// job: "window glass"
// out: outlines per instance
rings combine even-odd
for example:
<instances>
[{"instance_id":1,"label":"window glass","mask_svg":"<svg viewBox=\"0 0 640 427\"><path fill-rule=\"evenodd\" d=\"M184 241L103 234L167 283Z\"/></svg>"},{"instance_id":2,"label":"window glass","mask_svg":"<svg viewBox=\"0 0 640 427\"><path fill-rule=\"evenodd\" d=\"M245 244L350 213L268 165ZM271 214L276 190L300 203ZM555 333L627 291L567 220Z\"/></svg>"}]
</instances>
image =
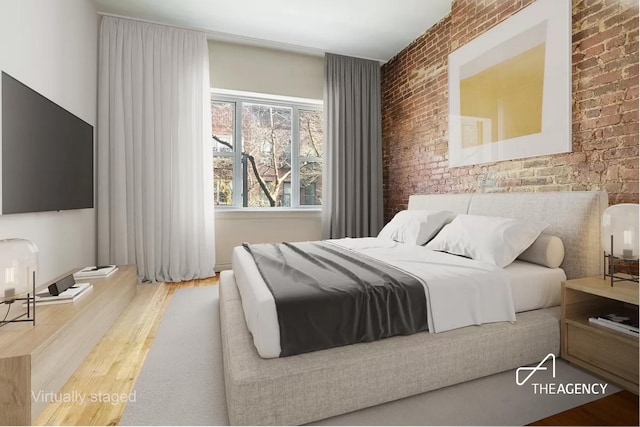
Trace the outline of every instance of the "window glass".
<instances>
[{"instance_id":1,"label":"window glass","mask_svg":"<svg viewBox=\"0 0 640 427\"><path fill-rule=\"evenodd\" d=\"M214 152L223 152L228 153L233 152L234 117L235 105L230 102L224 102L212 101L211 104L212 126L212 135L214 135L214 144L213 148Z\"/></svg>"},{"instance_id":2,"label":"window glass","mask_svg":"<svg viewBox=\"0 0 640 427\"><path fill-rule=\"evenodd\" d=\"M300 148L299 152L300 156L299 162L300 168L300 205L321 205L322 189L323 128L322 111L309 111L301 110L299 114Z\"/></svg>"},{"instance_id":3,"label":"window glass","mask_svg":"<svg viewBox=\"0 0 640 427\"><path fill-rule=\"evenodd\" d=\"M232 102L211 101L212 129L212 141L214 176L214 204L222 206L233 206L234 151L234 121L235 104Z\"/></svg>"},{"instance_id":4,"label":"window glass","mask_svg":"<svg viewBox=\"0 0 640 427\"><path fill-rule=\"evenodd\" d=\"M214 180L215 204L221 206L252 207L266 208L271 207L321 206L323 142L323 116L319 106L276 101L247 99L240 97L212 95L212 144L214 160Z\"/></svg>"},{"instance_id":5,"label":"window glass","mask_svg":"<svg viewBox=\"0 0 640 427\"><path fill-rule=\"evenodd\" d=\"M214 156L214 201L215 205L229 206L233 205L232 191L233 187L233 158L231 157Z\"/></svg>"},{"instance_id":6,"label":"window glass","mask_svg":"<svg viewBox=\"0 0 640 427\"><path fill-rule=\"evenodd\" d=\"M291 158L292 123L292 108L265 104L243 103L242 112L242 145L243 155L248 157L246 164L246 172L249 176L247 182L247 207L291 207L290 197L285 201L284 192L284 182L290 182L292 173Z\"/></svg>"}]
</instances>

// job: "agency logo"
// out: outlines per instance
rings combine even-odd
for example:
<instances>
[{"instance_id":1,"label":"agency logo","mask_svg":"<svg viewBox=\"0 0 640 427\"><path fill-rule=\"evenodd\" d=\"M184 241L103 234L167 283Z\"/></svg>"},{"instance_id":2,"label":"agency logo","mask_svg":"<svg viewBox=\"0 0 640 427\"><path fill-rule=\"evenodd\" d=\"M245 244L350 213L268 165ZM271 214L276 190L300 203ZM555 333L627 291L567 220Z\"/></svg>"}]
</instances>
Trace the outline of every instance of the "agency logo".
<instances>
[{"instance_id":1,"label":"agency logo","mask_svg":"<svg viewBox=\"0 0 640 427\"><path fill-rule=\"evenodd\" d=\"M516 370L516 385L520 386L524 385L536 372L541 371L547 371L547 366L541 366L550 359L552 360L552 378L556 378L556 366L555 355L552 353L547 354L538 365L534 367L521 367ZM529 374L523 379L525 380L520 381L520 373L524 371L527 372L528 370Z\"/></svg>"},{"instance_id":2,"label":"agency logo","mask_svg":"<svg viewBox=\"0 0 640 427\"><path fill-rule=\"evenodd\" d=\"M534 394L559 395L580 395L584 394L595 395L602 395L606 393L607 383L601 383L597 382L591 383L559 382L551 381L537 381L534 377L535 373L551 370L551 379L555 381L556 375L556 358L553 353L549 353L535 366L528 366L517 368L515 378L517 386L523 386L529 382L533 390ZM544 366L550 359L551 361L551 366ZM540 377L539 373L536 377Z\"/></svg>"}]
</instances>

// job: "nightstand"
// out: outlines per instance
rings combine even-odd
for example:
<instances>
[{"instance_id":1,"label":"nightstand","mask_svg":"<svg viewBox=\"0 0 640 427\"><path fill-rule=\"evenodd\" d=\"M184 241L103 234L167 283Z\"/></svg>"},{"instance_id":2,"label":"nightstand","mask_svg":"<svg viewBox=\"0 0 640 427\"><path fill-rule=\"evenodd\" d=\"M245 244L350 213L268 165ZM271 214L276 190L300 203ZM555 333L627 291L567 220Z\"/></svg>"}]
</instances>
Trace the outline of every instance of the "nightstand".
<instances>
[{"instance_id":1,"label":"nightstand","mask_svg":"<svg viewBox=\"0 0 640 427\"><path fill-rule=\"evenodd\" d=\"M562 283L561 353L562 358L614 383L638 395L639 355L639 342L638 338L601 326L589 323L589 317L611 313L638 311L638 284L629 282L616 282L612 288L609 281L599 277L567 280Z\"/></svg>"}]
</instances>

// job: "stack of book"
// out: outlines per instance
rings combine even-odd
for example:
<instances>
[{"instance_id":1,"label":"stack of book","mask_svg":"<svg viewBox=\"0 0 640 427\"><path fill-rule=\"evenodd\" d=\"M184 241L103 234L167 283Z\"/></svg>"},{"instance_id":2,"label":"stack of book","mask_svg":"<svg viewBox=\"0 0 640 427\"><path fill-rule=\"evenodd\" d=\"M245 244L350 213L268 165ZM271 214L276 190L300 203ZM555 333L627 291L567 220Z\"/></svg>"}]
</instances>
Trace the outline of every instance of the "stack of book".
<instances>
[{"instance_id":1,"label":"stack of book","mask_svg":"<svg viewBox=\"0 0 640 427\"><path fill-rule=\"evenodd\" d=\"M104 278L109 276L114 273L118 268L114 265L104 265L100 266L92 266L86 267L80 270L73 275L75 279L89 279Z\"/></svg>"},{"instance_id":2,"label":"stack of book","mask_svg":"<svg viewBox=\"0 0 640 427\"><path fill-rule=\"evenodd\" d=\"M38 305L44 305L66 303L71 303L78 299L82 296L88 294L92 287L91 283L77 283L55 296L50 294L47 290L37 293L35 297L35 303Z\"/></svg>"},{"instance_id":3,"label":"stack of book","mask_svg":"<svg viewBox=\"0 0 640 427\"><path fill-rule=\"evenodd\" d=\"M597 325L606 327L635 337L639 337L640 331L638 321L638 316L634 317L626 314L613 313L604 315L592 317L589 318L589 322Z\"/></svg>"}]
</instances>

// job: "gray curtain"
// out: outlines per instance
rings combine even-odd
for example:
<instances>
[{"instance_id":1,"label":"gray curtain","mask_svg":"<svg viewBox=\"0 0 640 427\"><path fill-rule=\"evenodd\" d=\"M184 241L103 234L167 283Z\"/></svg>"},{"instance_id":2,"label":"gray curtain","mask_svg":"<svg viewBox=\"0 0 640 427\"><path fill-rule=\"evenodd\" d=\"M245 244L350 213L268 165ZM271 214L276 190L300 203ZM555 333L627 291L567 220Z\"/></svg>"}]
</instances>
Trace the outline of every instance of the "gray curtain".
<instances>
[{"instance_id":1,"label":"gray curtain","mask_svg":"<svg viewBox=\"0 0 640 427\"><path fill-rule=\"evenodd\" d=\"M322 218L323 238L361 237L376 236L383 224L382 166L380 63L373 61L326 53L325 58L324 110L325 114L325 156L323 176L323 205Z\"/></svg>"}]
</instances>

